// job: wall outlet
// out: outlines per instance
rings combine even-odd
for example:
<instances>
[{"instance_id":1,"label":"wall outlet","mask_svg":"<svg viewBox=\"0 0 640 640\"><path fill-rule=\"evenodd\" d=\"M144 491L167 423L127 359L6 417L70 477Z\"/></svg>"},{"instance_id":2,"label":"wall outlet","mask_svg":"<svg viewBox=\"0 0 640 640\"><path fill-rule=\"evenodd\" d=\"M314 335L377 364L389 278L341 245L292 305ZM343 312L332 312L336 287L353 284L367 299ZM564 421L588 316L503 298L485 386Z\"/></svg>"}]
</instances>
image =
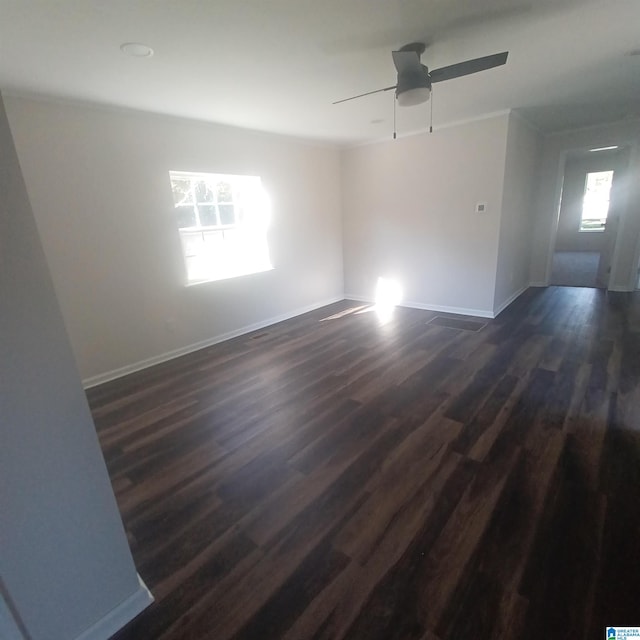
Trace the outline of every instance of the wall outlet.
<instances>
[{"instance_id":1,"label":"wall outlet","mask_svg":"<svg viewBox=\"0 0 640 640\"><path fill-rule=\"evenodd\" d=\"M475 212L478 213L486 213L487 211L487 203L485 202L477 202L475 206Z\"/></svg>"}]
</instances>

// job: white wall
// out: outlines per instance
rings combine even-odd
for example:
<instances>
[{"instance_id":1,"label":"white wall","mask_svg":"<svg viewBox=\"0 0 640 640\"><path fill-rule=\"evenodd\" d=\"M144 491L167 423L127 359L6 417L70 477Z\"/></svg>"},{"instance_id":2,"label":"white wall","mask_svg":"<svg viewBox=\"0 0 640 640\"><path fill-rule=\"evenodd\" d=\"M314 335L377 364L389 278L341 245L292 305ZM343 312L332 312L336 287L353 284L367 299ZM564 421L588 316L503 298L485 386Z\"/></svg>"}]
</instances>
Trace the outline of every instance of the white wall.
<instances>
[{"instance_id":1,"label":"white wall","mask_svg":"<svg viewBox=\"0 0 640 640\"><path fill-rule=\"evenodd\" d=\"M562 174L568 151L617 145L631 147L627 184L621 187L622 201L618 239L614 252L611 275L610 288L616 290L633 290L636 281L637 255L636 251L640 235L640 145L640 122L636 121L601 126L546 136L543 141L541 155L541 170L535 200L535 221L530 272L531 283L542 286L547 285L557 228L558 210L562 186Z\"/></svg>"},{"instance_id":2,"label":"white wall","mask_svg":"<svg viewBox=\"0 0 640 640\"><path fill-rule=\"evenodd\" d=\"M7 111L36 220L81 374L92 383L170 353L217 340L343 297L339 150L292 139L215 125L139 113L13 98L7 98ZM273 203L269 240L274 271L186 288L180 241L172 213L173 204L168 174L172 170L260 175Z\"/></svg>"},{"instance_id":3,"label":"white wall","mask_svg":"<svg viewBox=\"0 0 640 640\"><path fill-rule=\"evenodd\" d=\"M92 639L106 638L149 602L146 592L140 587L92 421L60 313L29 203L3 106L0 99L0 515L0 608L5 634L10 627L5 617L12 614L22 632L32 640L69 640L92 628Z\"/></svg>"},{"instance_id":4,"label":"white wall","mask_svg":"<svg viewBox=\"0 0 640 640\"><path fill-rule=\"evenodd\" d=\"M396 278L404 290L404 304L490 316L493 312L506 146L509 116L505 114L438 130L431 134L418 135L344 150L342 158L342 170L345 282L346 296L372 299L378 276ZM484 201L489 209L483 214L475 214L475 204Z\"/></svg>"},{"instance_id":5,"label":"white wall","mask_svg":"<svg viewBox=\"0 0 640 640\"><path fill-rule=\"evenodd\" d=\"M512 113L509 116L509 121L504 169L505 173L495 290L494 313L498 313L529 285L529 270L531 250L531 237L533 225L533 213L532 200L539 156L539 134L520 117Z\"/></svg>"}]
</instances>

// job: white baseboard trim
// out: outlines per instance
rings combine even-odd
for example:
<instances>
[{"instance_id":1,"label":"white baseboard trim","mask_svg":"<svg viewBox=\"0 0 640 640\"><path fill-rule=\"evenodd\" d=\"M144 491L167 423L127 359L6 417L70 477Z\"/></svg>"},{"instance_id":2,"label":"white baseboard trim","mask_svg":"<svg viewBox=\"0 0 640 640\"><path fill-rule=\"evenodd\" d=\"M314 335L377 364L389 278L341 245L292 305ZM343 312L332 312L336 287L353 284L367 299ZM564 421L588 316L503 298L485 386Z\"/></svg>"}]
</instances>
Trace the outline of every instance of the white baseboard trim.
<instances>
[{"instance_id":1,"label":"white baseboard trim","mask_svg":"<svg viewBox=\"0 0 640 640\"><path fill-rule=\"evenodd\" d=\"M496 308L494 309L494 313L493 317L495 318L530 287L527 285L514 293L501 304Z\"/></svg>"},{"instance_id":2,"label":"white baseboard trim","mask_svg":"<svg viewBox=\"0 0 640 640\"><path fill-rule=\"evenodd\" d=\"M76 637L76 640L107 640L150 605L154 602L154 598L138 574L139 586L137 591L93 625Z\"/></svg>"},{"instance_id":3,"label":"white baseboard trim","mask_svg":"<svg viewBox=\"0 0 640 640\"><path fill-rule=\"evenodd\" d=\"M373 300L370 298L354 294L345 294L344 300L351 300L373 304Z\"/></svg>"},{"instance_id":4,"label":"white baseboard trim","mask_svg":"<svg viewBox=\"0 0 640 640\"><path fill-rule=\"evenodd\" d=\"M408 301L400 305L418 309L461 315L488 318L490 319L494 317L492 311L484 309L477 309L469 308L427 304Z\"/></svg>"},{"instance_id":5,"label":"white baseboard trim","mask_svg":"<svg viewBox=\"0 0 640 640\"><path fill-rule=\"evenodd\" d=\"M365 297L354 294L345 294L345 300L350 300L358 302L362 302L366 304L375 304L375 302L370 298Z\"/></svg>"},{"instance_id":6,"label":"white baseboard trim","mask_svg":"<svg viewBox=\"0 0 640 640\"><path fill-rule=\"evenodd\" d=\"M633 287L617 285L617 286L610 287L606 290L614 292L632 292L636 289ZM542 287L555 286L548 283L540 282L533 282L528 286L533 287Z\"/></svg>"},{"instance_id":7,"label":"white baseboard trim","mask_svg":"<svg viewBox=\"0 0 640 640\"><path fill-rule=\"evenodd\" d=\"M83 387L87 389L170 360L254 331L261 329L317 309L343 300L345 296L339 296L322 301L273 317L212 337L208 339L143 360L100 374L83 379Z\"/></svg>"},{"instance_id":8,"label":"white baseboard trim","mask_svg":"<svg viewBox=\"0 0 640 640\"><path fill-rule=\"evenodd\" d=\"M424 310L478 317L487 318L493 318L493 312L485 309L476 309L427 304L410 301L402 301L399 306ZM345 294L345 299L370 303L370 305L375 303L369 298L354 294Z\"/></svg>"},{"instance_id":9,"label":"white baseboard trim","mask_svg":"<svg viewBox=\"0 0 640 640\"><path fill-rule=\"evenodd\" d=\"M422 309L426 311L438 311L442 313L454 313L460 316L474 316L477 318L493 318L493 313L485 309L468 309L465 307L450 307L445 305L435 304L423 304L420 302L414 302L406 301L399 306L404 307L409 307L412 309Z\"/></svg>"}]
</instances>

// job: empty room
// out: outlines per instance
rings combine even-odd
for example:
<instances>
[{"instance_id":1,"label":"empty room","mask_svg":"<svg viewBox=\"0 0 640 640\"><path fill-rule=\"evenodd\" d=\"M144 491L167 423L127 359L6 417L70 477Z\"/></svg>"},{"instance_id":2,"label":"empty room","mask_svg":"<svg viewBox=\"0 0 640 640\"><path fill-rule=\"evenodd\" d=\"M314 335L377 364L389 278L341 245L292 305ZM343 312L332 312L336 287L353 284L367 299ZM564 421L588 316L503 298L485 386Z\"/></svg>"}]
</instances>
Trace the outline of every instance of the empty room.
<instances>
[{"instance_id":1,"label":"empty room","mask_svg":"<svg viewBox=\"0 0 640 640\"><path fill-rule=\"evenodd\" d=\"M640 4L635 0L360 0L204 1L0 0L0 639L5 640L512 640L640 637Z\"/></svg>"}]
</instances>

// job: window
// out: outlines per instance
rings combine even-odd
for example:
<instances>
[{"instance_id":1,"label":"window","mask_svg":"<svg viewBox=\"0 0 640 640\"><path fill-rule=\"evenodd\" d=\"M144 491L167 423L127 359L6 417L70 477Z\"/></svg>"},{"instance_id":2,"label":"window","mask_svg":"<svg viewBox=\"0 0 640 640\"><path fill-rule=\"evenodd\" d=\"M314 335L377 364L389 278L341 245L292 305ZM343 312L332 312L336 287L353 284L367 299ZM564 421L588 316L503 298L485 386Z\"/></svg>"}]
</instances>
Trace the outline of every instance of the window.
<instances>
[{"instance_id":1,"label":"window","mask_svg":"<svg viewBox=\"0 0 640 640\"><path fill-rule=\"evenodd\" d=\"M267 235L269 213L268 200L263 190L260 177L216 174L193 173L170 171L170 178L173 194L175 218L181 240L187 275L188 284L225 279L272 269L268 248Z\"/></svg>"},{"instance_id":2,"label":"window","mask_svg":"<svg viewBox=\"0 0 640 640\"><path fill-rule=\"evenodd\" d=\"M582 212L579 231L593 232L604 231L608 214L610 198L610 193L614 171L587 172L585 185Z\"/></svg>"}]
</instances>

